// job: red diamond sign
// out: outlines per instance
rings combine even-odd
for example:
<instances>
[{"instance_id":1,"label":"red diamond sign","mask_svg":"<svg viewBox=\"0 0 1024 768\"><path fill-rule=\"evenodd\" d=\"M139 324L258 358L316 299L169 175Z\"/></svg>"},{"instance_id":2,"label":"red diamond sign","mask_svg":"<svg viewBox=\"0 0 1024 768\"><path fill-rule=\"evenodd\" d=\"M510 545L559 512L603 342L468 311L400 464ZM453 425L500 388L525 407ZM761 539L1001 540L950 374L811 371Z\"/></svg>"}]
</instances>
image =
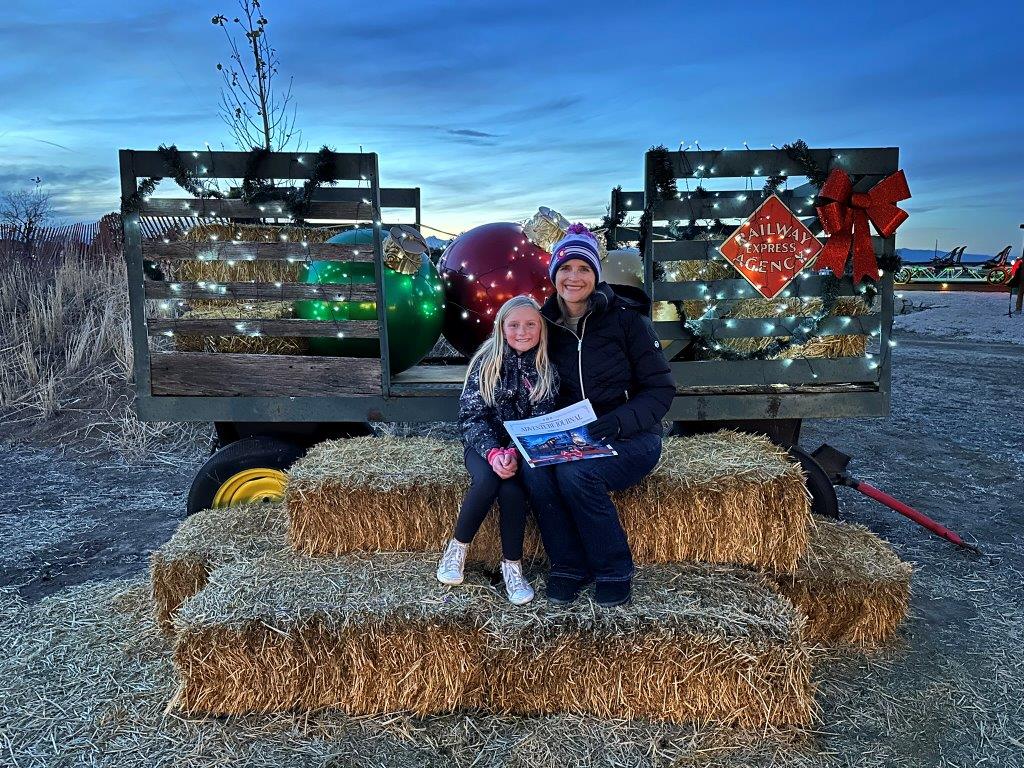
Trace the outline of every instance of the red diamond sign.
<instances>
[{"instance_id":1,"label":"red diamond sign","mask_svg":"<svg viewBox=\"0 0 1024 768\"><path fill-rule=\"evenodd\" d=\"M769 299L773 298L785 288L808 263L816 257L823 247L810 231L786 206L777 195L773 194L752 213L745 222L738 227L719 249L726 258L761 295Z\"/></svg>"}]
</instances>

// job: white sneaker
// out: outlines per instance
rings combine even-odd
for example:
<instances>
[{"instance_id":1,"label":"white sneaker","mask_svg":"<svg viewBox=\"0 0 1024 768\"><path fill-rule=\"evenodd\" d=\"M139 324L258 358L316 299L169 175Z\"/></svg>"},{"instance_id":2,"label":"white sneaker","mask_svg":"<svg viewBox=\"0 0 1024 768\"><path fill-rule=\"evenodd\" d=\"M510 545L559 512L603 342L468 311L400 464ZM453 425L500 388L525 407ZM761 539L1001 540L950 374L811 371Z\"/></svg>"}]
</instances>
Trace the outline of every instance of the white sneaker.
<instances>
[{"instance_id":1,"label":"white sneaker","mask_svg":"<svg viewBox=\"0 0 1024 768\"><path fill-rule=\"evenodd\" d=\"M523 605L533 600L535 594L533 589L523 574L521 563L503 560L501 564L501 570L505 585L508 598L514 605Z\"/></svg>"},{"instance_id":2,"label":"white sneaker","mask_svg":"<svg viewBox=\"0 0 1024 768\"><path fill-rule=\"evenodd\" d=\"M441 583L449 585L459 585L463 583L464 577L464 567L468 545L460 543L456 539L451 539L444 552L437 568L436 577Z\"/></svg>"}]
</instances>

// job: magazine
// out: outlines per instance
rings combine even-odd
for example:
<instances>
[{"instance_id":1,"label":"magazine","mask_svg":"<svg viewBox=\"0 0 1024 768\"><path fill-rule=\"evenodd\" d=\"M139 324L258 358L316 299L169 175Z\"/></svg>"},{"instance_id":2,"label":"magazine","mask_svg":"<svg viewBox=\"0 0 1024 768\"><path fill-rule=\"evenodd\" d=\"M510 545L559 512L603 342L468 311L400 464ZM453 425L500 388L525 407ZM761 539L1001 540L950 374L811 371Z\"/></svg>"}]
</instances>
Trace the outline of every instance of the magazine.
<instances>
[{"instance_id":1,"label":"magazine","mask_svg":"<svg viewBox=\"0 0 1024 768\"><path fill-rule=\"evenodd\" d=\"M618 455L610 445L600 443L590 437L585 426L597 419L590 400L586 399L552 413L528 419L507 421L504 425L520 453L532 468L579 460L598 458Z\"/></svg>"}]
</instances>

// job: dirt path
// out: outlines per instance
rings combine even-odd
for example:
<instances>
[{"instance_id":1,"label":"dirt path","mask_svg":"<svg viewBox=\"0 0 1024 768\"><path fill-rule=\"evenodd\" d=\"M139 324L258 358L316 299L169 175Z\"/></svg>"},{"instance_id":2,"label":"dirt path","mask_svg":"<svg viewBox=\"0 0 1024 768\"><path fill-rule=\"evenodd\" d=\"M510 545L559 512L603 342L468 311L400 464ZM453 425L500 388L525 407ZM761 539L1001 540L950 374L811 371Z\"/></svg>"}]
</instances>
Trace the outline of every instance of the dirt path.
<instances>
[{"instance_id":1,"label":"dirt path","mask_svg":"<svg viewBox=\"0 0 1024 768\"><path fill-rule=\"evenodd\" d=\"M185 499L194 470L202 463L202 454L177 456L132 467L110 457L82 457L48 448L23 447L0 449L0 462L5 478L0 493L0 586L16 586L23 597L32 601L70 585L98 579L120 578L145 570L149 551L163 543L173 532L183 515Z\"/></svg>"}]
</instances>

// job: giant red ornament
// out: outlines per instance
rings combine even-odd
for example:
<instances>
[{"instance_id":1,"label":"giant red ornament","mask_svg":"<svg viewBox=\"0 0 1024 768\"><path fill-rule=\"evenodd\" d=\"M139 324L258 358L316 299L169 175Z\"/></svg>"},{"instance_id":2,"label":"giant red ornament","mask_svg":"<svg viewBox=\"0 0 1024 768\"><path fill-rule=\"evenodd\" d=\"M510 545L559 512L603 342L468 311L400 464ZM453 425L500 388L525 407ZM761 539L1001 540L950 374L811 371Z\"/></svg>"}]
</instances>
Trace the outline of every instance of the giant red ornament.
<instances>
[{"instance_id":1,"label":"giant red ornament","mask_svg":"<svg viewBox=\"0 0 1024 768\"><path fill-rule=\"evenodd\" d=\"M541 304L554 291L548 275L549 253L535 245L527 238L520 224L503 222L479 226L462 234L446 248L438 266L445 288L445 313L442 334L462 354L470 356L492 332L495 314L505 301L520 294L530 294Z\"/></svg>"}]
</instances>

